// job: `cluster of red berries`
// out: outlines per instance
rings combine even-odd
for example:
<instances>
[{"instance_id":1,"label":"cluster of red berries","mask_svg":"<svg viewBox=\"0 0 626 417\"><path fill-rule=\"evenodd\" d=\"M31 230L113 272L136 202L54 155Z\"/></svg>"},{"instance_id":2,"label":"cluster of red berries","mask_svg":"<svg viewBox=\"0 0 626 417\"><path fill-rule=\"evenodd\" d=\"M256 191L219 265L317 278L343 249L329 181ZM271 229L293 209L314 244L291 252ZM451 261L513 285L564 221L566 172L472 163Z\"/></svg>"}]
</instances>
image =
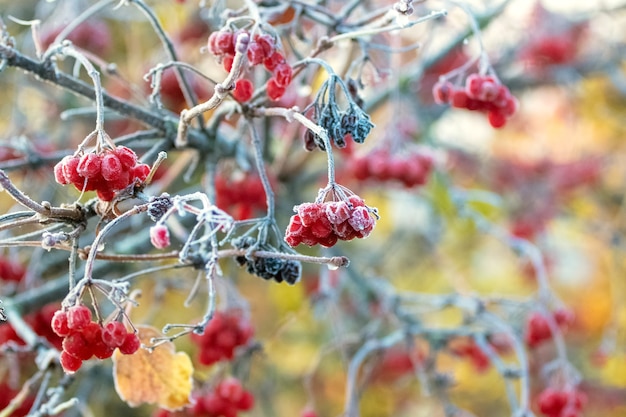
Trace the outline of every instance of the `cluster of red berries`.
<instances>
[{"instance_id":1,"label":"cluster of red berries","mask_svg":"<svg viewBox=\"0 0 626 417\"><path fill-rule=\"evenodd\" d=\"M240 178L234 179L228 179L221 175L217 175L215 180L216 202L216 206L229 213L235 220L243 220L252 218L255 211L267 210L267 198L261 180L258 175L246 175Z\"/></svg>"},{"instance_id":2,"label":"cluster of red berries","mask_svg":"<svg viewBox=\"0 0 626 417\"><path fill-rule=\"evenodd\" d=\"M440 81L433 86L433 94L435 101L439 104L450 104L456 108L461 108L473 111L478 111L487 112L489 123L495 128L503 127L506 123L507 119L515 113L518 107L518 100L512 95L507 87L499 83L494 77L477 74L472 74L467 77L466 82L464 87L457 87L448 81Z\"/></svg>"},{"instance_id":3,"label":"cluster of red berries","mask_svg":"<svg viewBox=\"0 0 626 417\"><path fill-rule=\"evenodd\" d=\"M116 321L109 322L104 327L100 324L92 321L92 315L90 309L83 305L75 305L66 310L59 310L55 312L51 322L52 328L57 335L63 337L62 348L60 359L61 364L66 373L76 372L85 360L89 360L94 356L99 359L105 359L110 358L117 347L122 354L134 354L140 347L141 343L137 334L128 331L123 323Z\"/></svg>"},{"instance_id":4,"label":"cluster of red berries","mask_svg":"<svg viewBox=\"0 0 626 417\"><path fill-rule=\"evenodd\" d=\"M350 169L356 179L361 180L373 180L378 182L395 181L402 183L405 187L409 188L425 184L432 169L433 165L433 161L432 157L423 153L415 152L401 155L391 154L387 151L382 149L378 149L364 156L351 158L349 163Z\"/></svg>"},{"instance_id":5,"label":"cluster of red berries","mask_svg":"<svg viewBox=\"0 0 626 417\"><path fill-rule=\"evenodd\" d=\"M172 412L165 410L158 410L153 417L180 417L184 416L195 417L237 417L240 411L249 411L254 405L254 396L248 391L244 389L240 381L234 377L228 377L221 381L211 390L205 393L197 394L193 395L195 402L192 407L181 412Z\"/></svg>"},{"instance_id":6,"label":"cluster of red berries","mask_svg":"<svg viewBox=\"0 0 626 417\"><path fill-rule=\"evenodd\" d=\"M293 76L293 69L286 61L284 55L277 50L275 39L266 33L255 35L248 45L247 52L247 59L250 66L256 66L262 64L266 70L273 75L267 82L267 95L272 100L279 100L283 95ZM220 59L226 71L230 71L233 63L237 38L242 31L221 30L211 33L208 39L208 49L212 54ZM251 99L254 88L252 82L247 79L238 79L232 94L237 101L245 102Z\"/></svg>"},{"instance_id":7,"label":"cluster of red berries","mask_svg":"<svg viewBox=\"0 0 626 417\"><path fill-rule=\"evenodd\" d=\"M125 188L136 181L145 181L150 171L150 166L138 162L137 156L133 150L123 146L119 146L114 149L100 153L87 153L81 156L67 156L54 166L55 179L58 183L64 185L72 183L79 191L96 191L99 198L104 201L111 201L114 197L116 192Z\"/></svg>"},{"instance_id":8,"label":"cluster of red berries","mask_svg":"<svg viewBox=\"0 0 626 417\"><path fill-rule=\"evenodd\" d=\"M202 335L192 333L191 340L197 344L200 348L198 355L198 361L202 364L207 365L211 365L222 360L232 360L238 347L246 345L253 336L254 331L250 323L237 311L226 311L224 312L216 312L206 327Z\"/></svg>"},{"instance_id":9,"label":"cluster of red berries","mask_svg":"<svg viewBox=\"0 0 626 417\"><path fill-rule=\"evenodd\" d=\"M291 217L284 240L293 248L301 243L311 246L319 244L325 247L332 247L339 240L351 240L355 238L365 238L371 233L375 224L375 219L372 215L372 209L368 208L360 197L352 194L347 200L305 203L299 205L293 208L298 213Z\"/></svg>"},{"instance_id":10,"label":"cluster of red berries","mask_svg":"<svg viewBox=\"0 0 626 417\"><path fill-rule=\"evenodd\" d=\"M579 417L582 408L587 400L587 396L582 392L576 389L566 389L560 390L548 387L539 395L538 401L539 411L549 417Z\"/></svg>"},{"instance_id":11,"label":"cluster of red berries","mask_svg":"<svg viewBox=\"0 0 626 417\"><path fill-rule=\"evenodd\" d=\"M552 339L552 333L547 319L541 312L534 312L528 319L526 326L525 340L528 347L533 348L545 341ZM552 315L555 322L562 330L574 321L574 317L571 311L563 309L557 309Z\"/></svg>"},{"instance_id":12,"label":"cluster of red berries","mask_svg":"<svg viewBox=\"0 0 626 417\"><path fill-rule=\"evenodd\" d=\"M24 277L26 273L26 268L19 262L14 261L6 258L7 257L0 256L0 281L16 282L20 282Z\"/></svg>"},{"instance_id":13,"label":"cluster of red berries","mask_svg":"<svg viewBox=\"0 0 626 417\"><path fill-rule=\"evenodd\" d=\"M24 320L38 336L45 338L49 343L58 349L61 349L63 339L56 334L51 327L51 322L53 315L60 305L57 303L52 303L43 306L40 310L30 313L24 316ZM8 323L2 323L0 326L0 346L12 341L18 345L25 345L25 343L18 335L13 327Z\"/></svg>"}]
</instances>

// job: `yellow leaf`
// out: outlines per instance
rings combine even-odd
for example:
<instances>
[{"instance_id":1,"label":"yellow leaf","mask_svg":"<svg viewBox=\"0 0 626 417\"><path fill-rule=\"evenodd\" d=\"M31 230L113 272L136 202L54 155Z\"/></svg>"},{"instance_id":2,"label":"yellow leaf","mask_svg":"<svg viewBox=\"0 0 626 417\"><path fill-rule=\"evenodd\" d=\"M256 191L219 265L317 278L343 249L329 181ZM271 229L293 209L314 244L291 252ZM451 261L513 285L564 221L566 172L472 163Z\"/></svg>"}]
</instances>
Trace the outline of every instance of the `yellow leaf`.
<instances>
[{"instance_id":1,"label":"yellow leaf","mask_svg":"<svg viewBox=\"0 0 626 417\"><path fill-rule=\"evenodd\" d=\"M189 356L183 352L176 352L173 343L168 342L157 347L152 351L141 349L131 355L123 355L117 350L113 357L113 374L116 390L121 399L134 408L142 404L157 404L162 408L169 410L176 410L190 404L190 395L192 388L192 379L193 367ZM143 344L150 345L151 338L163 336L158 330L150 326L137 326L139 337Z\"/></svg>"}]
</instances>

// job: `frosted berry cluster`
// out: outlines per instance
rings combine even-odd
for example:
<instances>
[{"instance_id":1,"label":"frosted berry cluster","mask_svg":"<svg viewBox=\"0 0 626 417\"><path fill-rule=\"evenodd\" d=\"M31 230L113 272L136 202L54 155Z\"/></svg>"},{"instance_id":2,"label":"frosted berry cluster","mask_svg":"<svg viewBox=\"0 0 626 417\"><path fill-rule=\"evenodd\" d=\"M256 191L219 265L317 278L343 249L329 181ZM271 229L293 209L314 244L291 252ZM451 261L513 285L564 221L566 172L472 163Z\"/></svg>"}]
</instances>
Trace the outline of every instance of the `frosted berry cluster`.
<instances>
[{"instance_id":1,"label":"frosted berry cluster","mask_svg":"<svg viewBox=\"0 0 626 417\"><path fill-rule=\"evenodd\" d=\"M272 100L279 100L283 95L287 87L291 82L293 74L293 68L287 63L283 54L277 50L275 39L267 33L255 35L248 45L246 56L251 67L262 65L272 75L267 82L267 96ZM211 33L208 39L208 50L221 61L225 70L230 72L234 60L236 39L243 30L237 31L221 30ZM248 101L252 97L253 85L251 81L246 79L240 79L236 83L233 95L236 100L242 102Z\"/></svg>"},{"instance_id":2,"label":"frosted berry cluster","mask_svg":"<svg viewBox=\"0 0 626 417\"><path fill-rule=\"evenodd\" d=\"M241 266L246 266L249 273L260 277L266 280L273 280L279 283L286 282L290 284L294 284L300 279L302 266L300 262L288 259L269 257L258 257L253 255L239 256L235 257L236 262ZM251 237L242 237L232 240L233 246L238 249L248 249L254 246L256 240ZM272 246L264 244L260 244L257 249L263 251L275 252L276 250Z\"/></svg>"},{"instance_id":3,"label":"frosted berry cluster","mask_svg":"<svg viewBox=\"0 0 626 417\"><path fill-rule=\"evenodd\" d=\"M561 390L548 387L539 395L538 400L539 411L548 417L579 417L582 409L587 400L586 394L576 389L563 389Z\"/></svg>"},{"instance_id":4,"label":"frosted berry cluster","mask_svg":"<svg viewBox=\"0 0 626 417\"><path fill-rule=\"evenodd\" d=\"M351 195L347 200L306 203L298 205L293 209L298 213L291 217L284 240L293 248L301 243L311 246L318 244L327 247L332 247L339 240L351 240L355 238L366 238L374 228L375 220L372 214L375 210L367 207L362 199L356 195Z\"/></svg>"},{"instance_id":5,"label":"frosted berry cluster","mask_svg":"<svg viewBox=\"0 0 626 417\"><path fill-rule=\"evenodd\" d=\"M80 191L96 191L99 198L104 201L111 201L114 197L116 192L125 188L136 181L145 181L151 169L147 164L138 163L137 156L134 151L126 147L119 146L114 149L99 153L87 153L81 156L76 155L64 157L54 168L55 179L61 185L72 184Z\"/></svg>"},{"instance_id":6,"label":"frosted berry cluster","mask_svg":"<svg viewBox=\"0 0 626 417\"><path fill-rule=\"evenodd\" d=\"M2 256L0 256L0 281L11 282L20 282L24 277L26 273L26 268L20 263Z\"/></svg>"},{"instance_id":7,"label":"frosted berry cluster","mask_svg":"<svg viewBox=\"0 0 626 417\"><path fill-rule=\"evenodd\" d=\"M241 411L247 411L252 409L254 405L254 396L248 391L243 388L241 381L234 377L227 377L216 385L213 389L205 393L195 393L193 396L195 403L191 408L185 410L185 416L201 417L237 417ZM172 412L165 410L158 410L153 417L173 417L183 415L179 412Z\"/></svg>"},{"instance_id":8,"label":"frosted berry cluster","mask_svg":"<svg viewBox=\"0 0 626 417\"><path fill-rule=\"evenodd\" d=\"M235 220L243 220L252 218L256 211L266 210L267 206L267 199L263 185L260 179L257 175L246 175L237 179L228 179L221 175L217 175L215 182L216 200L215 205L228 212Z\"/></svg>"},{"instance_id":9,"label":"frosted berry cluster","mask_svg":"<svg viewBox=\"0 0 626 417\"><path fill-rule=\"evenodd\" d=\"M85 360L89 360L94 356L99 359L110 358L117 347L122 354L133 354L140 348L141 342L135 333L127 331L123 323L115 321L107 323L104 327L93 321L91 311L85 305L76 305L66 310L59 310L55 312L51 322L52 328L57 335L63 337L62 348L60 359L61 364L66 373L76 372Z\"/></svg>"},{"instance_id":10,"label":"frosted berry cluster","mask_svg":"<svg viewBox=\"0 0 626 417\"><path fill-rule=\"evenodd\" d=\"M531 348L535 347L552 338L552 333L547 318L542 313L534 312L528 319L526 327L525 340L527 345ZM562 329L566 328L574 319L573 315L569 310L560 309L553 312L553 318L556 324Z\"/></svg>"},{"instance_id":11,"label":"frosted berry cluster","mask_svg":"<svg viewBox=\"0 0 626 417\"><path fill-rule=\"evenodd\" d=\"M199 346L198 361L202 364L207 365L211 365L222 360L231 360L234 358L235 350L240 346L246 345L252 337L254 332L250 323L238 312L219 312L218 310L209 322L202 335L192 333L191 340Z\"/></svg>"},{"instance_id":12,"label":"frosted berry cluster","mask_svg":"<svg viewBox=\"0 0 626 417\"><path fill-rule=\"evenodd\" d=\"M475 111L487 112L489 123L495 128L503 127L506 123L507 119L515 113L518 107L518 100L512 95L507 87L499 83L494 77L476 74L472 74L467 77L466 82L464 87L457 87L448 81L439 81L433 87L433 94L435 101L439 104L450 104L454 107Z\"/></svg>"},{"instance_id":13,"label":"frosted berry cluster","mask_svg":"<svg viewBox=\"0 0 626 417\"><path fill-rule=\"evenodd\" d=\"M432 169L433 163L432 157L423 153L413 152L401 155L397 154L392 154L382 149L378 149L366 155L350 159L350 169L355 178L359 180L373 180L378 182L397 181L403 184L405 187L410 188L425 184Z\"/></svg>"}]
</instances>

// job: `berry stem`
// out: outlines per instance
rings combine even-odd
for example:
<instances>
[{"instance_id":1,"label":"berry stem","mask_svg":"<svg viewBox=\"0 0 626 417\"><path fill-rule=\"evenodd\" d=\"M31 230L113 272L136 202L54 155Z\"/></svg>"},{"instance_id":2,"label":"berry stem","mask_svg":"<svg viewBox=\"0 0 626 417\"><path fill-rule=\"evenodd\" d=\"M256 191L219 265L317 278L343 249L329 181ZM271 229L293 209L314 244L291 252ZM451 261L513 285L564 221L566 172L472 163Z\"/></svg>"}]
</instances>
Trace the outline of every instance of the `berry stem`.
<instances>
[{"instance_id":1,"label":"berry stem","mask_svg":"<svg viewBox=\"0 0 626 417\"><path fill-rule=\"evenodd\" d=\"M254 148L255 160L257 171L261 180L266 195L267 213L267 219L274 219L275 207L275 196L268 177L263 157L263 144L257 129L251 119L247 119L252 141Z\"/></svg>"},{"instance_id":2,"label":"berry stem","mask_svg":"<svg viewBox=\"0 0 626 417\"><path fill-rule=\"evenodd\" d=\"M89 60L84 55L79 52L71 45L65 45L60 48L59 52L63 55L75 58L86 70L88 75L92 80L94 86L96 111L96 127L94 131L97 135L97 152L101 148L107 146L114 148L115 144L111 140L104 130L104 110L101 80L100 79L100 74ZM91 134L87 136L90 138Z\"/></svg>"},{"instance_id":3,"label":"berry stem","mask_svg":"<svg viewBox=\"0 0 626 417\"><path fill-rule=\"evenodd\" d=\"M134 4L146 17L154 29L171 61L178 61L177 54L172 42L160 23L158 18L152 9L153 8L148 7L143 0L125 0L126 3ZM182 91L186 101L191 106L196 106L198 102L197 98L182 70L176 65L174 69L176 77L179 82ZM202 129L204 126L204 122L202 118L198 117L198 123Z\"/></svg>"},{"instance_id":4,"label":"berry stem","mask_svg":"<svg viewBox=\"0 0 626 417\"><path fill-rule=\"evenodd\" d=\"M404 24L396 23L386 26L380 27L376 27L377 25L359 30L336 35L328 39L327 42L332 43L345 39L356 39L362 37L388 32L400 29L406 29L429 20L436 19L447 15L447 11L443 9L436 11L432 11L427 15L419 18L413 21L408 22ZM389 11L396 17L397 13L393 9ZM384 15L381 19L386 23L388 20Z\"/></svg>"},{"instance_id":5,"label":"berry stem","mask_svg":"<svg viewBox=\"0 0 626 417\"><path fill-rule=\"evenodd\" d=\"M234 87L235 81L239 76L247 59L246 54L250 39L248 33L242 33L237 37L235 49L235 54L231 70L222 83L216 83L214 90L214 94L205 102L197 105L189 109L183 110L180 115L177 137L175 143L175 145L178 149L187 145L187 136L190 123L196 117L218 106Z\"/></svg>"},{"instance_id":6,"label":"berry stem","mask_svg":"<svg viewBox=\"0 0 626 417\"><path fill-rule=\"evenodd\" d=\"M23 206L41 215L40 222L49 219L70 220L74 222L84 222L84 214L79 206L73 209L56 207L51 207L49 203L45 202L40 204L30 198L20 190L15 187L4 171L0 169L0 187L7 192L17 202Z\"/></svg>"},{"instance_id":7,"label":"berry stem","mask_svg":"<svg viewBox=\"0 0 626 417\"><path fill-rule=\"evenodd\" d=\"M92 280L93 269L97 254L104 238L117 224L134 215L147 211L149 207L149 202L135 207L125 212L107 224L96 236L93 241L88 254L85 266L85 271L84 276L80 281L86 281L84 285L89 284Z\"/></svg>"}]
</instances>

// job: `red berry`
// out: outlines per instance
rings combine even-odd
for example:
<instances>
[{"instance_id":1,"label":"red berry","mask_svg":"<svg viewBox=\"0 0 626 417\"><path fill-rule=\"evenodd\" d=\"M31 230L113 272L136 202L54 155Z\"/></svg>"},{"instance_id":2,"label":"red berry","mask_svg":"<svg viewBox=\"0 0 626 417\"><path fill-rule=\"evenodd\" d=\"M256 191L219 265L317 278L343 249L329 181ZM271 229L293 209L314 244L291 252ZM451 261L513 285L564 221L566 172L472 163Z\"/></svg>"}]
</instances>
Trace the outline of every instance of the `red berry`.
<instances>
[{"instance_id":1,"label":"red berry","mask_svg":"<svg viewBox=\"0 0 626 417\"><path fill-rule=\"evenodd\" d=\"M123 169L122 164L119 158L113 153L108 153L102 157L101 168L101 174L103 178L107 181L114 181L118 179Z\"/></svg>"},{"instance_id":2,"label":"red berry","mask_svg":"<svg viewBox=\"0 0 626 417\"><path fill-rule=\"evenodd\" d=\"M301 220L302 225L309 227L313 225L320 217L325 216L325 212L324 207L321 203L310 203L306 202L299 205L295 208Z\"/></svg>"},{"instance_id":3,"label":"red berry","mask_svg":"<svg viewBox=\"0 0 626 417\"><path fill-rule=\"evenodd\" d=\"M273 79L275 79L276 85L280 87L287 87L290 83L292 79L293 71L291 66L286 62L281 62L274 68L273 73Z\"/></svg>"},{"instance_id":4,"label":"red berry","mask_svg":"<svg viewBox=\"0 0 626 417\"><path fill-rule=\"evenodd\" d=\"M265 59L266 55L263 48L259 43L255 42L251 42L248 47L247 54L248 62L252 65L257 65L263 63L264 59Z\"/></svg>"},{"instance_id":5,"label":"red berry","mask_svg":"<svg viewBox=\"0 0 626 417\"><path fill-rule=\"evenodd\" d=\"M119 347L120 353L128 355L135 353L141 346L141 342L138 336L134 333L128 333L124 338L123 343Z\"/></svg>"},{"instance_id":6,"label":"red berry","mask_svg":"<svg viewBox=\"0 0 626 417\"><path fill-rule=\"evenodd\" d=\"M267 85L267 95L270 100L276 101L278 100L284 95L285 91L285 87L278 85L276 79L272 77L268 80Z\"/></svg>"},{"instance_id":7,"label":"red berry","mask_svg":"<svg viewBox=\"0 0 626 417\"><path fill-rule=\"evenodd\" d=\"M456 108L468 108L468 104L470 101L470 99L465 91L466 90L456 90L452 93L451 104L452 106Z\"/></svg>"},{"instance_id":8,"label":"red berry","mask_svg":"<svg viewBox=\"0 0 626 417\"><path fill-rule=\"evenodd\" d=\"M369 211L366 207L356 207L352 212L349 220L348 221L355 231L356 231L363 237L368 236L374 226L375 222Z\"/></svg>"},{"instance_id":9,"label":"red berry","mask_svg":"<svg viewBox=\"0 0 626 417\"><path fill-rule=\"evenodd\" d=\"M70 330L81 330L87 326L91 321L92 316L91 312L89 308L83 305L76 305L69 308L67 312L67 325Z\"/></svg>"},{"instance_id":10,"label":"red berry","mask_svg":"<svg viewBox=\"0 0 626 417\"><path fill-rule=\"evenodd\" d=\"M234 55L235 53L233 42L233 32L228 31L224 30L220 30L222 31L217 32L214 43L216 54L230 54Z\"/></svg>"},{"instance_id":11,"label":"red berry","mask_svg":"<svg viewBox=\"0 0 626 417\"><path fill-rule=\"evenodd\" d=\"M230 54L226 54L223 58L222 63L224 69L228 72L230 72L231 71L234 60L234 55Z\"/></svg>"},{"instance_id":12,"label":"red berry","mask_svg":"<svg viewBox=\"0 0 626 417\"><path fill-rule=\"evenodd\" d=\"M326 247L330 247L334 246L337 242L339 238L337 234L333 232L331 233L327 236L323 238L319 238L317 242L318 243L322 246Z\"/></svg>"},{"instance_id":13,"label":"red berry","mask_svg":"<svg viewBox=\"0 0 626 417\"><path fill-rule=\"evenodd\" d=\"M126 335L128 334L126 328L123 323L116 321L112 321L105 325L102 331L102 340L107 346L115 348L120 347L125 340Z\"/></svg>"},{"instance_id":14,"label":"red berry","mask_svg":"<svg viewBox=\"0 0 626 417\"><path fill-rule=\"evenodd\" d=\"M488 114L488 119L491 126L495 128L499 128L503 127L506 123L506 117L501 111L497 110L491 110Z\"/></svg>"},{"instance_id":15,"label":"red berry","mask_svg":"<svg viewBox=\"0 0 626 417\"><path fill-rule=\"evenodd\" d=\"M137 156L135 152L131 149L123 146L119 146L112 152L117 156L121 163L124 169L128 169L136 165L137 161Z\"/></svg>"},{"instance_id":16,"label":"red berry","mask_svg":"<svg viewBox=\"0 0 626 417\"><path fill-rule=\"evenodd\" d=\"M150 172L150 167L146 164L138 164L132 168L131 174L131 178L134 180L145 181L145 180L148 176Z\"/></svg>"},{"instance_id":17,"label":"red berry","mask_svg":"<svg viewBox=\"0 0 626 417\"><path fill-rule=\"evenodd\" d=\"M107 183L108 188L105 189L107 191L121 190L126 188L131 182L131 173L126 170L119 172L118 177L113 181ZM103 190L104 192L104 189L100 189Z\"/></svg>"},{"instance_id":18,"label":"red berry","mask_svg":"<svg viewBox=\"0 0 626 417\"><path fill-rule=\"evenodd\" d=\"M64 170L64 164L65 158L72 158L67 156L59 162L54 166L54 173L55 181L60 184L63 185L69 184L72 182L67 178L66 178Z\"/></svg>"},{"instance_id":19,"label":"red berry","mask_svg":"<svg viewBox=\"0 0 626 417\"><path fill-rule=\"evenodd\" d=\"M266 33L255 36L254 41L263 48L263 52L265 57L270 57L274 53L275 49L275 42L274 38L270 35Z\"/></svg>"},{"instance_id":20,"label":"red berry","mask_svg":"<svg viewBox=\"0 0 626 417\"><path fill-rule=\"evenodd\" d=\"M82 360L86 360L90 359L93 354L92 345L88 344L83 336L82 332L76 331L69 334L63 341L62 346L64 351L73 356Z\"/></svg>"},{"instance_id":21,"label":"red berry","mask_svg":"<svg viewBox=\"0 0 626 417\"><path fill-rule=\"evenodd\" d=\"M79 163L77 167L77 172L83 177L89 179L95 178L99 176L101 171L101 156L93 153L87 153L81 157Z\"/></svg>"},{"instance_id":22,"label":"red berry","mask_svg":"<svg viewBox=\"0 0 626 417\"><path fill-rule=\"evenodd\" d=\"M65 176L66 180L74 184L79 182L81 183L85 181L77 171L77 168L80 162L80 157L74 156L67 156L62 159L60 163L63 164L62 168L64 176Z\"/></svg>"},{"instance_id":23,"label":"red berry","mask_svg":"<svg viewBox=\"0 0 626 417\"><path fill-rule=\"evenodd\" d=\"M82 365L82 360L72 355L65 351L61 351L60 360L61 365L66 373L73 373L77 371Z\"/></svg>"},{"instance_id":24,"label":"red berry","mask_svg":"<svg viewBox=\"0 0 626 417\"><path fill-rule=\"evenodd\" d=\"M285 61L284 57L281 53L276 51L277 52L274 52L270 55L264 60L264 65L265 67L268 71L273 72L276 67L281 63Z\"/></svg>"},{"instance_id":25,"label":"red berry","mask_svg":"<svg viewBox=\"0 0 626 417\"><path fill-rule=\"evenodd\" d=\"M432 91L434 99L437 104L447 104L450 102L452 95L454 91L454 86L450 82L444 81L439 81L433 86Z\"/></svg>"},{"instance_id":26,"label":"red berry","mask_svg":"<svg viewBox=\"0 0 626 417\"><path fill-rule=\"evenodd\" d=\"M251 99L254 91L254 87L252 82L247 79L243 78L237 80L235 84L235 88L232 93L236 101L242 102L246 102Z\"/></svg>"},{"instance_id":27,"label":"red berry","mask_svg":"<svg viewBox=\"0 0 626 417\"><path fill-rule=\"evenodd\" d=\"M485 80L481 75L477 74L471 74L466 78L465 91L466 95L470 98L474 99L478 99L481 91L482 85Z\"/></svg>"},{"instance_id":28,"label":"red berry","mask_svg":"<svg viewBox=\"0 0 626 417\"><path fill-rule=\"evenodd\" d=\"M170 240L169 229L164 225L156 225L150 228L150 237L152 245L156 248L161 249L168 247L170 244Z\"/></svg>"},{"instance_id":29,"label":"red berry","mask_svg":"<svg viewBox=\"0 0 626 417\"><path fill-rule=\"evenodd\" d=\"M68 324L68 317L66 312L61 310L57 310L54 314L51 321L51 326L53 331L59 336L65 336L69 335L70 331Z\"/></svg>"},{"instance_id":30,"label":"red berry","mask_svg":"<svg viewBox=\"0 0 626 417\"><path fill-rule=\"evenodd\" d=\"M331 224L338 224L344 222L350 218L350 208L345 201L336 201L334 202L328 202L324 204L324 211L327 218Z\"/></svg>"}]
</instances>

